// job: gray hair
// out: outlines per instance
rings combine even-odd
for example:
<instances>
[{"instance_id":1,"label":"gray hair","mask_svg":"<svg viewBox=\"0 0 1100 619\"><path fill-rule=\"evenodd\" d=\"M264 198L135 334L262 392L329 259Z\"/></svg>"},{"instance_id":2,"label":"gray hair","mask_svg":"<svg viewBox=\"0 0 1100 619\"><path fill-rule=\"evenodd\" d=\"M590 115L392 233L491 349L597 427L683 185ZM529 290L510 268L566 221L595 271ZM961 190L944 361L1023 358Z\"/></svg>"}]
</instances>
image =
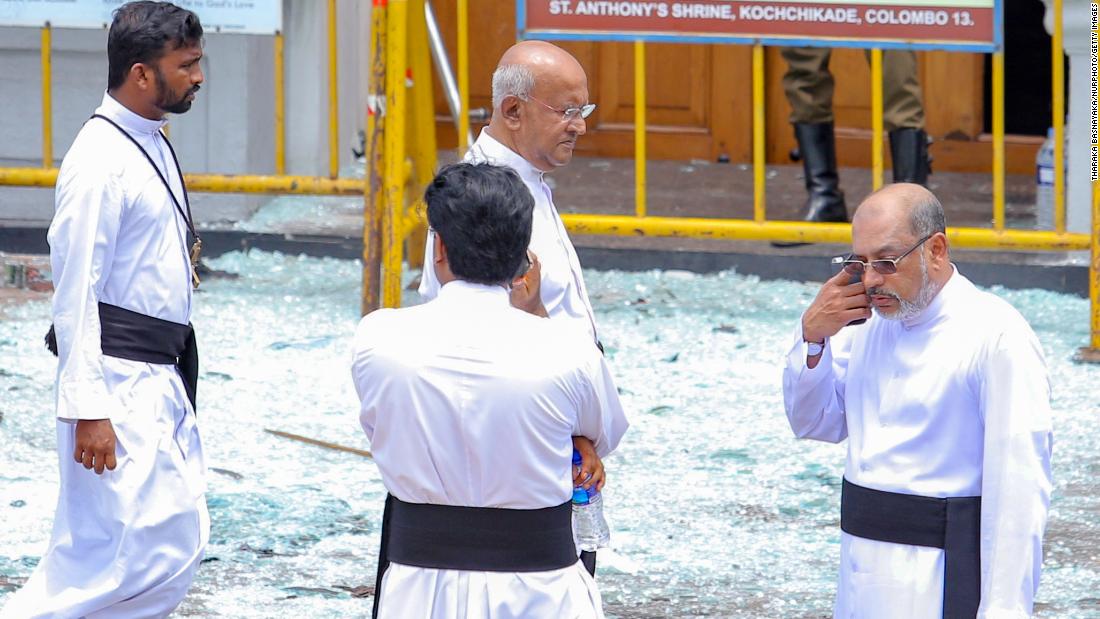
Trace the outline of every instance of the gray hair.
<instances>
[{"instance_id":1,"label":"gray hair","mask_svg":"<svg viewBox=\"0 0 1100 619\"><path fill-rule=\"evenodd\" d=\"M910 226L913 233L918 239L937 233L946 233L946 220L942 205L932 193L928 192L927 197L914 204L910 216Z\"/></svg>"},{"instance_id":2,"label":"gray hair","mask_svg":"<svg viewBox=\"0 0 1100 619\"><path fill-rule=\"evenodd\" d=\"M499 65L492 75L492 103L494 112L500 108L506 96L515 96L526 101L534 87L535 79L533 71L527 66L521 64Z\"/></svg>"}]
</instances>

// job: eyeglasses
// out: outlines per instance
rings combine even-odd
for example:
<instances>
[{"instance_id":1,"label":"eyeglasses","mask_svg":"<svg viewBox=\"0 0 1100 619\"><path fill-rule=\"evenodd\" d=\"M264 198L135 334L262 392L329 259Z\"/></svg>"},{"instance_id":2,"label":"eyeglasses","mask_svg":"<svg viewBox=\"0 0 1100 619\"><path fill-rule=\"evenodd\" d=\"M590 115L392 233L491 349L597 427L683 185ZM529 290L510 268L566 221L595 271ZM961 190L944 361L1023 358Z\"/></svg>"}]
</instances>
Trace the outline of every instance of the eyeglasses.
<instances>
[{"instance_id":1,"label":"eyeglasses","mask_svg":"<svg viewBox=\"0 0 1100 619\"><path fill-rule=\"evenodd\" d=\"M934 233L924 237L908 250L896 258L890 259L877 259L866 262L853 258L850 254L847 258L839 257L833 259L833 264L842 264L845 271L852 275L862 275L867 268L871 268L878 273L884 275L896 274L897 270L897 264L903 259L936 234Z\"/></svg>"},{"instance_id":2,"label":"eyeglasses","mask_svg":"<svg viewBox=\"0 0 1100 619\"><path fill-rule=\"evenodd\" d=\"M593 113L596 108L596 104L592 103L588 103L579 107L571 107L563 109L558 109L528 94L526 98L536 101L547 108L558 113L562 114L562 118L563 122L570 122L576 118L587 119Z\"/></svg>"}]
</instances>

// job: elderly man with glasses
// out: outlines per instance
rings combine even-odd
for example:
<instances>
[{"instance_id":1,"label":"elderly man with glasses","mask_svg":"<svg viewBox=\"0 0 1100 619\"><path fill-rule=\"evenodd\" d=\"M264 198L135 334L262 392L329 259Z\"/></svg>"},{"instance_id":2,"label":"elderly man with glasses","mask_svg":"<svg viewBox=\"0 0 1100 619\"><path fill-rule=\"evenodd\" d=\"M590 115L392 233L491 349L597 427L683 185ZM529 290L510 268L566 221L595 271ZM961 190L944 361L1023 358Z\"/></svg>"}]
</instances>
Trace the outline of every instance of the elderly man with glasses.
<instances>
[{"instance_id":1,"label":"elderly man with glasses","mask_svg":"<svg viewBox=\"0 0 1100 619\"><path fill-rule=\"evenodd\" d=\"M492 77L492 118L466 156L467 162L486 162L511 168L517 173L535 200L530 245L531 264L526 274L513 282L511 292L512 305L533 314L564 323L585 334L594 346L600 346L594 315L587 293L578 257L554 204L552 192L543 175L570 162L578 139L586 133L586 120L597 107L590 102L586 74L578 61L563 49L544 41L523 41L509 48L501 58ZM604 468L590 441L578 436L574 445L584 458L575 480L586 487L602 488L605 478ZM433 233L429 231L419 292L424 299L433 299L439 294L440 284L431 267L436 261L433 245ZM586 552L582 558L591 573L595 571L595 554Z\"/></svg>"},{"instance_id":2,"label":"elderly man with glasses","mask_svg":"<svg viewBox=\"0 0 1100 619\"><path fill-rule=\"evenodd\" d=\"M586 133L586 120L597 106L588 101L587 77L579 62L565 50L543 41L523 41L505 51L492 77L493 113L490 122L467 153L466 161L487 162L511 168L517 172L535 201L531 252L536 258L526 278L515 282L512 296L513 304L531 313L568 321L588 333L593 342L597 341L595 321L585 287L578 258L554 204L551 190L543 176L570 162L578 139ZM430 269L425 269L418 291L429 300L438 294L440 286ZM433 264L433 243L429 237L425 250L425 265Z\"/></svg>"},{"instance_id":3,"label":"elderly man with glasses","mask_svg":"<svg viewBox=\"0 0 1100 619\"><path fill-rule=\"evenodd\" d=\"M942 206L931 192L916 184L893 184L869 196L856 212L852 225L853 255L840 260L844 269L825 284L803 315L787 358L783 385L786 413L797 437L836 442L849 438L841 501L841 561L834 617L895 619L1029 617L1040 578L1042 543L1052 485L1050 467L1052 440L1049 381L1041 345L1025 319L1005 301L972 285L950 261Z\"/></svg>"}]
</instances>

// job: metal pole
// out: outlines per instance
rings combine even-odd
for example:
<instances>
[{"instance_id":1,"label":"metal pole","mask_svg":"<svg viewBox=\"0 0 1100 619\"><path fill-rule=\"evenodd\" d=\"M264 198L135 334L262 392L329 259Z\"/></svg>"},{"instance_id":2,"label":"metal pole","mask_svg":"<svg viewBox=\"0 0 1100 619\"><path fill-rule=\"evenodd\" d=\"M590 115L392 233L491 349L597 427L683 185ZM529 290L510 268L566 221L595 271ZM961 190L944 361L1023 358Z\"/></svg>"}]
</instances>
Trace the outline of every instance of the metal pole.
<instances>
[{"instance_id":1,"label":"metal pole","mask_svg":"<svg viewBox=\"0 0 1100 619\"><path fill-rule=\"evenodd\" d=\"M411 199L411 207L404 212L406 259L409 269L423 269L424 248L427 237L427 227L413 213L423 205L420 195L435 176L438 150L436 141L435 102L433 95L431 48L428 37L426 0L412 0L407 17L409 35L408 46L409 57L407 63L411 75L410 128L409 157L413 161Z\"/></svg>"},{"instance_id":2,"label":"metal pole","mask_svg":"<svg viewBox=\"0 0 1100 619\"><path fill-rule=\"evenodd\" d=\"M51 55L52 41L52 28L48 21L41 29L40 48L41 64L42 132L42 167L46 169L52 169L54 165L52 146L52 61Z\"/></svg>"},{"instance_id":3,"label":"metal pole","mask_svg":"<svg viewBox=\"0 0 1100 619\"><path fill-rule=\"evenodd\" d=\"M775 221L757 222L753 220L669 217L652 216L641 218L630 215L603 215L562 213L562 220L570 234L589 234L613 236L718 239L807 243L831 243L846 244L851 242L851 224L830 224L815 222ZM994 249L1029 251L1087 251L1090 247L1089 235L1081 233L1056 233L1051 231L1012 230L996 231L984 226L983 228L948 228L947 235L951 248Z\"/></svg>"},{"instance_id":4,"label":"metal pole","mask_svg":"<svg viewBox=\"0 0 1100 619\"><path fill-rule=\"evenodd\" d=\"M373 0L372 5L370 43L371 54L369 79L365 149L365 167L363 242L363 263L361 313L365 315L381 306L381 274L382 222L385 205L385 195L383 187L384 159L383 145L385 124L386 50L387 21L385 0Z\"/></svg>"},{"instance_id":5,"label":"metal pole","mask_svg":"<svg viewBox=\"0 0 1100 619\"><path fill-rule=\"evenodd\" d=\"M456 80L452 70L434 12L430 1L425 1L425 17L430 46L438 76L442 85L451 115L457 129L462 106ZM474 137L467 124L466 138L468 145L474 141Z\"/></svg>"},{"instance_id":6,"label":"metal pole","mask_svg":"<svg viewBox=\"0 0 1100 619\"><path fill-rule=\"evenodd\" d=\"M766 191L765 182L766 178L765 149L765 96L764 92L765 70L764 46L755 43L752 53L752 90L753 132L753 186L754 222L764 222L766 218Z\"/></svg>"},{"instance_id":7,"label":"metal pole","mask_svg":"<svg viewBox=\"0 0 1100 619\"><path fill-rule=\"evenodd\" d=\"M407 176L405 165L406 115L408 110L404 68L407 58L407 0L390 0L387 15L386 128L384 141L385 157L385 194L386 198L382 226L382 307L399 307L401 302L402 236L399 231L403 222L404 192Z\"/></svg>"},{"instance_id":8,"label":"metal pole","mask_svg":"<svg viewBox=\"0 0 1100 619\"><path fill-rule=\"evenodd\" d=\"M284 72L284 37L281 31L276 31L274 38L274 142L275 173L283 176L286 172L285 131L285 95Z\"/></svg>"},{"instance_id":9,"label":"metal pole","mask_svg":"<svg viewBox=\"0 0 1100 619\"><path fill-rule=\"evenodd\" d=\"M1064 232L1066 228L1065 199L1065 137L1064 132L1065 108L1063 32L1063 0L1053 0L1054 27L1051 41L1052 49L1052 99L1054 142L1054 207L1055 231Z\"/></svg>"},{"instance_id":10,"label":"metal pole","mask_svg":"<svg viewBox=\"0 0 1100 619\"><path fill-rule=\"evenodd\" d=\"M468 26L468 0L457 0L457 62L459 97L458 138L458 147L459 157L464 156L469 146L467 139L470 134L469 121L469 73Z\"/></svg>"},{"instance_id":11,"label":"metal pole","mask_svg":"<svg viewBox=\"0 0 1100 619\"><path fill-rule=\"evenodd\" d=\"M882 73L882 49L871 49L872 99L872 189L877 190L883 186L884 167L883 138L883 96Z\"/></svg>"},{"instance_id":12,"label":"metal pole","mask_svg":"<svg viewBox=\"0 0 1100 619\"><path fill-rule=\"evenodd\" d=\"M1005 126L1004 87L1004 51L997 51L992 54L992 105L993 153L993 227L997 230L1003 230L1005 226Z\"/></svg>"},{"instance_id":13,"label":"metal pole","mask_svg":"<svg viewBox=\"0 0 1100 619\"><path fill-rule=\"evenodd\" d=\"M647 213L646 178L646 81L645 46L644 42L639 40L634 42L634 69L635 145L635 214L639 217L645 217Z\"/></svg>"},{"instance_id":14,"label":"metal pole","mask_svg":"<svg viewBox=\"0 0 1100 619\"><path fill-rule=\"evenodd\" d=\"M659 236L663 237L823 243L850 243L850 225L809 222L757 222L753 220L663 217L624 215L563 214L562 219L570 233L624 236ZM184 182L194 192L228 193L363 196L364 180L351 178L331 179L324 177L184 174ZM1096 236L1083 233L1005 229L1000 231L984 228L949 228L947 234L952 247L963 249L994 249L1028 251L1089 251ZM0 186L54 187L58 175L58 169L45 170L40 167L0 168ZM402 165L397 172L401 185L407 181L410 166Z\"/></svg>"},{"instance_id":15,"label":"metal pole","mask_svg":"<svg viewBox=\"0 0 1100 619\"><path fill-rule=\"evenodd\" d=\"M338 82L337 59L337 13L336 0L329 0L328 5L328 95L329 108L328 112L329 128L329 174L331 178L336 178L339 172L338 141L339 126L338 111Z\"/></svg>"}]
</instances>

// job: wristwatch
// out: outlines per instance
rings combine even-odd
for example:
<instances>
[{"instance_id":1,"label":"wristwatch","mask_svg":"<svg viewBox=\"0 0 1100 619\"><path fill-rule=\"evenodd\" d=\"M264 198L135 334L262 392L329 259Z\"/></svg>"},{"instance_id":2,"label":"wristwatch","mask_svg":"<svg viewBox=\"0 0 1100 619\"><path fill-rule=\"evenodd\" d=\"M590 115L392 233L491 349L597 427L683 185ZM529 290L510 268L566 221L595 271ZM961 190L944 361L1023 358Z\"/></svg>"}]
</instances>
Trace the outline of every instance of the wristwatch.
<instances>
[{"instance_id":1,"label":"wristwatch","mask_svg":"<svg viewBox=\"0 0 1100 619\"><path fill-rule=\"evenodd\" d=\"M806 341L806 351L808 357L814 357L819 355L823 353L824 347L824 340L822 343Z\"/></svg>"}]
</instances>

